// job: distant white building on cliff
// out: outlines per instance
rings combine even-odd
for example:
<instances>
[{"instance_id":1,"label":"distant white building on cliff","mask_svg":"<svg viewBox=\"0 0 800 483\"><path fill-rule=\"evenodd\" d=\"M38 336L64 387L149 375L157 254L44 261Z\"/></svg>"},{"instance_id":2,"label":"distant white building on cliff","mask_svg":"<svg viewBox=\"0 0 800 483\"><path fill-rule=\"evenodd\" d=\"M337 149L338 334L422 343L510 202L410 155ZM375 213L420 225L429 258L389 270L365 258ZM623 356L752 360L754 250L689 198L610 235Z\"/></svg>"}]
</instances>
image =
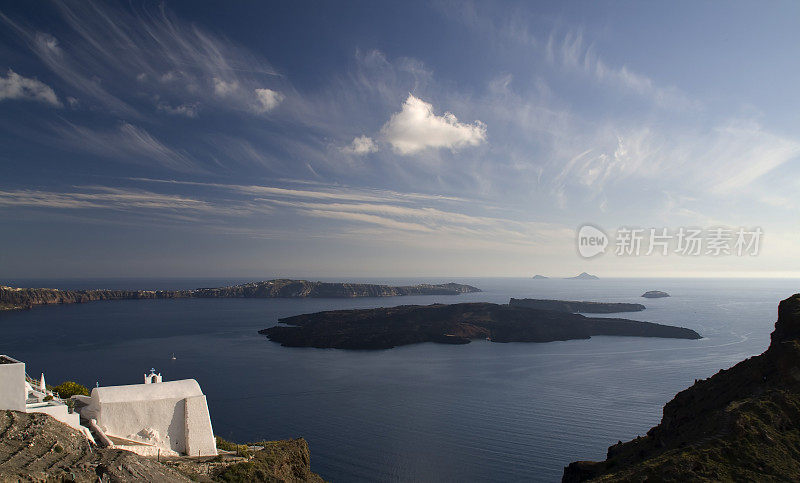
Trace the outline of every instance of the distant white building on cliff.
<instances>
[{"instance_id":1,"label":"distant white building on cliff","mask_svg":"<svg viewBox=\"0 0 800 483\"><path fill-rule=\"evenodd\" d=\"M161 375L152 370L150 374L145 374L143 384L92 388L91 396L74 396L79 406L81 417L107 438L113 447L129 450L144 455L175 455L204 456L217 455L216 446L206 399L195 379L162 382Z\"/></svg>"},{"instance_id":2,"label":"distant white building on cliff","mask_svg":"<svg viewBox=\"0 0 800 483\"><path fill-rule=\"evenodd\" d=\"M0 410L12 410L29 413L45 413L66 424L82 432L91 440L92 436L88 429L80 425L80 415L73 411L61 400L56 397L52 392L47 390L44 374L40 376L39 381L35 381L26 374L25 363L12 358L6 355L0 355Z\"/></svg>"}]
</instances>

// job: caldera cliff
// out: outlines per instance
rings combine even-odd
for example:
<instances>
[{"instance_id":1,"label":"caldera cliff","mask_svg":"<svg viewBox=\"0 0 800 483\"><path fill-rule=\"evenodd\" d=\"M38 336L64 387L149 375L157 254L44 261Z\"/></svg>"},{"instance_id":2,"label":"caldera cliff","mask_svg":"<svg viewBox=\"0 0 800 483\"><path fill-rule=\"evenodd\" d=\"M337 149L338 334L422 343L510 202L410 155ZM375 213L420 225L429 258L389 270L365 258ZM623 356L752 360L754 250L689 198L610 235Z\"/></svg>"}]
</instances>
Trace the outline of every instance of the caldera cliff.
<instances>
[{"instance_id":1,"label":"caldera cliff","mask_svg":"<svg viewBox=\"0 0 800 483\"><path fill-rule=\"evenodd\" d=\"M100 300L194 298L333 298L380 297L415 295L455 295L463 293L480 292L478 288L468 285L454 283L436 284L423 284L407 286L394 286L374 284L278 279L217 288L201 288L186 290L110 290L106 289L86 290L63 290L48 288L19 288L0 286L0 310L29 309L37 305L82 303Z\"/></svg>"},{"instance_id":2,"label":"caldera cliff","mask_svg":"<svg viewBox=\"0 0 800 483\"><path fill-rule=\"evenodd\" d=\"M606 461L598 462L581 461L572 463L564 470L563 482L594 481L800 481L800 293L780 302L777 319L769 348L762 354L745 360L707 379L698 381L665 405L661 422L643 437L609 447Z\"/></svg>"}]
</instances>

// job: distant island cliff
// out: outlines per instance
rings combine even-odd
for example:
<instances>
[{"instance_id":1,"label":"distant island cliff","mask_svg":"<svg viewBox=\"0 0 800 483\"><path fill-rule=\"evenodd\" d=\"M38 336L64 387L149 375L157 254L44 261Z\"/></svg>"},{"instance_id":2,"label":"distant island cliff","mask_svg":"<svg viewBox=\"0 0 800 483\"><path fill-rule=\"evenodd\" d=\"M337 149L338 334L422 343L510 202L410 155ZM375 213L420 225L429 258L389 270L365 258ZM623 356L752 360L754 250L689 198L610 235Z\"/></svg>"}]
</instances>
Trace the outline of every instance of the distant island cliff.
<instances>
[{"instance_id":1,"label":"distant island cliff","mask_svg":"<svg viewBox=\"0 0 800 483\"><path fill-rule=\"evenodd\" d=\"M567 277L566 279L573 280L599 280L599 277L595 275L590 274L586 272L583 272L579 274L579 275L571 277Z\"/></svg>"},{"instance_id":2,"label":"distant island cliff","mask_svg":"<svg viewBox=\"0 0 800 483\"><path fill-rule=\"evenodd\" d=\"M645 436L609 447L606 460L601 462L577 461L565 467L563 482L596 481L800 481L800 361L800 293L780 302L777 319L769 348L762 354L745 360L707 379L697 381L665 405L661 423L648 431Z\"/></svg>"},{"instance_id":3,"label":"distant island cliff","mask_svg":"<svg viewBox=\"0 0 800 483\"><path fill-rule=\"evenodd\" d=\"M608 313L631 312L643 311L647 308L643 304L629 303L616 303L575 301L552 300L546 299L519 299L511 298L508 305L525 307L543 310L553 310L572 313Z\"/></svg>"},{"instance_id":4,"label":"distant island cliff","mask_svg":"<svg viewBox=\"0 0 800 483\"><path fill-rule=\"evenodd\" d=\"M386 349L415 343L432 342L451 344L467 344L473 339L488 339L494 342L547 342L589 338L595 335L603 335L701 339L700 335L691 329L616 318L592 318L577 314L553 310L540 310L519 306L488 303L462 303L449 305L437 304L424 306L412 305L384 308L329 311L283 318L278 325L258 332L285 346L350 349Z\"/></svg>"},{"instance_id":5,"label":"distant island cliff","mask_svg":"<svg viewBox=\"0 0 800 483\"><path fill-rule=\"evenodd\" d=\"M417 295L455 295L463 293L480 292L478 288L468 285L454 283L399 286L357 283L307 281L303 280L278 279L225 287L182 290L63 290L48 288L19 288L0 286L0 310L28 309L38 305L80 303L102 300L193 298L348 298L363 297L383 297Z\"/></svg>"}]
</instances>

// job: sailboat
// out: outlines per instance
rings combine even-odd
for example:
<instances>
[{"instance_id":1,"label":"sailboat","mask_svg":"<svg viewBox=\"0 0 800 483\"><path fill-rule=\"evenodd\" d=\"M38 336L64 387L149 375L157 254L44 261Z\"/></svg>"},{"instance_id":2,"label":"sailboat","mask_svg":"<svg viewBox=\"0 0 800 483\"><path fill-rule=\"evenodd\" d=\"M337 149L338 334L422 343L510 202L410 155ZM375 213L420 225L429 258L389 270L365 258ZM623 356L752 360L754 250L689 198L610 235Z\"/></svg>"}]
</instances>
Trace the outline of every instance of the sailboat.
<instances>
[{"instance_id":1,"label":"sailboat","mask_svg":"<svg viewBox=\"0 0 800 483\"><path fill-rule=\"evenodd\" d=\"M176 358L174 354L175 353L172 353L171 360L176 360Z\"/></svg>"}]
</instances>

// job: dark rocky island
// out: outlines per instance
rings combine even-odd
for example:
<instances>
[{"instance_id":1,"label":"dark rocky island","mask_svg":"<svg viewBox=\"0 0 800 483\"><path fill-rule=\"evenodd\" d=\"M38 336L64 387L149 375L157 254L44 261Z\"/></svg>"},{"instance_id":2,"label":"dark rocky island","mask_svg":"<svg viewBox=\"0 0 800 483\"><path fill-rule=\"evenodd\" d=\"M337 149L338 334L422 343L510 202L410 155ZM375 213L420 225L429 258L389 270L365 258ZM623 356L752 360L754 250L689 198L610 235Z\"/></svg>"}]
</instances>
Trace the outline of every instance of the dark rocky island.
<instances>
[{"instance_id":1,"label":"dark rocky island","mask_svg":"<svg viewBox=\"0 0 800 483\"><path fill-rule=\"evenodd\" d=\"M667 293L662 291L655 290L651 290L653 291L648 291L641 295L641 297L648 298L658 298L669 297L671 296Z\"/></svg>"},{"instance_id":2,"label":"dark rocky island","mask_svg":"<svg viewBox=\"0 0 800 483\"><path fill-rule=\"evenodd\" d=\"M217 288L202 288L187 290L108 290L104 289L92 290L63 290L47 288L17 288L0 286L0 310L29 309L37 305L80 303L101 300L156 299L181 298L302 298L306 297L321 298L381 297L415 295L456 295L462 293L480 292L481 290L472 286L454 283L436 284L424 284L409 286L392 286L375 284L316 282L301 280L278 279Z\"/></svg>"},{"instance_id":3,"label":"dark rocky island","mask_svg":"<svg viewBox=\"0 0 800 483\"><path fill-rule=\"evenodd\" d=\"M800 481L800 293L780 302L777 319L769 348L762 354L743 361L707 379L698 381L665 405L661 423L648 431L645 436L609 447L606 460L602 462L579 461L570 464L564 471L563 482L594 481Z\"/></svg>"},{"instance_id":4,"label":"dark rocky island","mask_svg":"<svg viewBox=\"0 0 800 483\"><path fill-rule=\"evenodd\" d=\"M576 276L572 277L567 277L567 279L574 280L599 280L599 277L595 275L590 274L586 272L582 272L582 273Z\"/></svg>"},{"instance_id":5,"label":"dark rocky island","mask_svg":"<svg viewBox=\"0 0 800 483\"><path fill-rule=\"evenodd\" d=\"M525 307L487 303L463 303L449 305L437 304L425 306L411 305L386 308L330 311L294 316L278 320L282 324L258 331L271 340L290 347L305 347L351 349L387 349L404 345L426 342L453 344L467 344L472 339L488 339L494 342L547 342L589 338L594 335L628 336L700 339L698 332L684 328L616 318L591 318L561 311L532 309Z\"/></svg>"},{"instance_id":6,"label":"dark rocky island","mask_svg":"<svg viewBox=\"0 0 800 483\"><path fill-rule=\"evenodd\" d=\"M562 312L577 313L605 313L636 312L645 310L645 306L641 304L629 303L615 303L553 300L545 299L519 299L511 298L508 305L544 310L553 310Z\"/></svg>"}]
</instances>

